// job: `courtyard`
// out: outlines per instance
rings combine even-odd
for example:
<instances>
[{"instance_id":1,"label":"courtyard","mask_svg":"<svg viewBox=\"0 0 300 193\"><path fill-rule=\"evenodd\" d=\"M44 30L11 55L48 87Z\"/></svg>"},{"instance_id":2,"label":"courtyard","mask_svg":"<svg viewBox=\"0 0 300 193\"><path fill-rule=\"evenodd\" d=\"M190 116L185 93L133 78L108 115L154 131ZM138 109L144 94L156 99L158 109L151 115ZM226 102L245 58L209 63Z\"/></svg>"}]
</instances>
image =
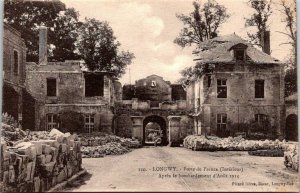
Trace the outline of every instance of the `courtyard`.
<instances>
[{"instance_id":1,"label":"courtyard","mask_svg":"<svg viewBox=\"0 0 300 193\"><path fill-rule=\"evenodd\" d=\"M239 151L214 152L200 151L192 151L184 148L164 147L152 147L152 146L134 150L128 154L117 156L107 156L103 158L87 158L83 159L83 166L87 171L86 175L68 185L63 191L74 191L78 192L95 191L216 191L220 190L225 191L286 191L290 192L299 190L299 181L297 172L286 169L283 163L283 157L266 157L250 156L247 152Z\"/></svg>"}]
</instances>

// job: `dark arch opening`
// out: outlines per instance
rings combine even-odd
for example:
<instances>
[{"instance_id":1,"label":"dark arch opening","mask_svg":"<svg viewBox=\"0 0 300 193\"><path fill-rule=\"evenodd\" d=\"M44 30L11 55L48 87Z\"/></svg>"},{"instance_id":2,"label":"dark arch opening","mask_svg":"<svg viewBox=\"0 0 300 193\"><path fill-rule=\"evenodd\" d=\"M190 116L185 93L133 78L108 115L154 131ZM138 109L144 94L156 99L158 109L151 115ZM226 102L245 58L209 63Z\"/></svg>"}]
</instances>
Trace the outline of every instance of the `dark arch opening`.
<instances>
[{"instance_id":1,"label":"dark arch opening","mask_svg":"<svg viewBox=\"0 0 300 193\"><path fill-rule=\"evenodd\" d=\"M168 142L167 137L167 132L166 121L161 117L156 115L153 115L146 117L143 122L143 144L146 145L150 145L153 143L146 143L147 139L152 136L148 136L149 134L151 135L156 132L158 135L159 133L157 132L161 131L161 141L160 145L167 145ZM145 130L149 128L149 129L151 131ZM147 133L147 137L146 135Z\"/></svg>"},{"instance_id":2,"label":"dark arch opening","mask_svg":"<svg viewBox=\"0 0 300 193\"><path fill-rule=\"evenodd\" d=\"M16 120L18 120L18 107L19 99L18 101L19 95L12 86L8 85L4 83L3 88L3 95L2 108L2 112L10 115Z\"/></svg>"},{"instance_id":3,"label":"dark arch opening","mask_svg":"<svg viewBox=\"0 0 300 193\"><path fill-rule=\"evenodd\" d=\"M291 114L287 116L286 121L286 139L289 140L294 141L298 141L298 116L295 114Z\"/></svg>"}]
</instances>

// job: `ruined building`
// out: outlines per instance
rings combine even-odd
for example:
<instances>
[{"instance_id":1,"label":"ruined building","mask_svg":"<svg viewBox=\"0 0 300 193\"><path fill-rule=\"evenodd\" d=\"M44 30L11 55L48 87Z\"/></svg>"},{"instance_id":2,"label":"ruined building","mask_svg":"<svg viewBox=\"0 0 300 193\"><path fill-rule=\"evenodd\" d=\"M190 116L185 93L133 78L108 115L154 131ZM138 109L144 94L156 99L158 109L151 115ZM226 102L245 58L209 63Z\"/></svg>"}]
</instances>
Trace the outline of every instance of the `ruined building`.
<instances>
[{"instance_id":1,"label":"ruined building","mask_svg":"<svg viewBox=\"0 0 300 193\"><path fill-rule=\"evenodd\" d=\"M68 113L83 119L84 125L78 127L82 129L80 132L104 131L111 132L113 115L112 108L115 100L120 99L120 85L112 77L112 73L96 71L91 72L86 69L81 61L47 62L47 28L41 26L39 37L39 63L27 63L26 87L34 100L34 108L31 110L34 121L34 130L48 130L54 128L66 129L68 126L63 124L61 119L66 119ZM114 85L118 85L117 96L115 94Z\"/></svg>"},{"instance_id":2,"label":"ruined building","mask_svg":"<svg viewBox=\"0 0 300 193\"><path fill-rule=\"evenodd\" d=\"M155 75L151 75L136 81L135 85L123 85L123 100L115 104L115 119L114 130L117 135L129 137L136 137L144 144L151 144L151 136L155 133L162 136L162 145L171 144L179 144L188 134L192 134L192 127L193 127L191 118L187 116L186 107L186 93L182 86L177 84L172 84L168 81L165 81L162 77Z\"/></svg>"},{"instance_id":3,"label":"ruined building","mask_svg":"<svg viewBox=\"0 0 300 193\"><path fill-rule=\"evenodd\" d=\"M284 117L285 112L284 97L284 83L283 64L276 59L270 56L270 52L269 31L265 35L264 44L266 53L259 50L254 47L246 41L234 34L214 38L203 42L195 54L197 63L194 67L204 69L204 73L191 82L187 88L187 105L189 109L193 111L195 133L200 134L214 134L222 137L232 135L233 124L239 125L243 123L254 123L263 124L268 122L270 128L267 132L279 136L284 134Z\"/></svg>"},{"instance_id":4,"label":"ruined building","mask_svg":"<svg viewBox=\"0 0 300 193\"><path fill-rule=\"evenodd\" d=\"M10 26L4 23L3 44L3 94L2 109L3 113L6 113L12 116L21 124L23 119L23 101L22 103L23 94L25 91L25 71L26 53L26 49L24 41L22 40L20 32L19 32Z\"/></svg>"}]
</instances>

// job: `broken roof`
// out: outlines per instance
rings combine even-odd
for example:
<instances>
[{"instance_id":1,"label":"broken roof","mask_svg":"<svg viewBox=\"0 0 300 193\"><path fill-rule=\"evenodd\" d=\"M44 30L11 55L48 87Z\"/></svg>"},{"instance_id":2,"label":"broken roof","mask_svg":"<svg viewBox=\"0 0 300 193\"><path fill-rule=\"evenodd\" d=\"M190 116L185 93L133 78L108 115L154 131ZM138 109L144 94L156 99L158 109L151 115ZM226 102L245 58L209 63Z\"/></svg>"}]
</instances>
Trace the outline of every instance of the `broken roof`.
<instances>
[{"instance_id":1,"label":"broken roof","mask_svg":"<svg viewBox=\"0 0 300 193\"><path fill-rule=\"evenodd\" d=\"M251 44L237 35L235 34L229 34L231 35L221 36L211 39L202 42L200 46L195 53L198 57L196 60L202 63L229 63L236 62L230 51L234 46L239 45L246 45L244 46L247 50L247 61L260 64L280 64L280 61L261 51L257 49Z\"/></svg>"}]
</instances>

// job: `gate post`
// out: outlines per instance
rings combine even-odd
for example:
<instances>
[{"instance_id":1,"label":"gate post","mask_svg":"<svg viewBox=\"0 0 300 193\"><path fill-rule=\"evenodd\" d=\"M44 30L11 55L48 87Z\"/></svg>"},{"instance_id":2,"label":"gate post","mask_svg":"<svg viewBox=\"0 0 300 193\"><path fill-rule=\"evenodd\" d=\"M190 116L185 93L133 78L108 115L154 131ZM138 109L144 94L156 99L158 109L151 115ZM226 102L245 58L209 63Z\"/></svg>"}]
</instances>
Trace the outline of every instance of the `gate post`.
<instances>
[{"instance_id":1,"label":"gate post","mask_svg":"<svg viewBox=\"0 0 300 193\"><path fill-rule=\"evenodd\" d=\"M169 144L170 146L175 145L179 145L180 141L180 124L181 116L168 116L168 128L169 126L168 132Z\"/></svg>"},{"instance_id":2,"label":"gate post","mask_svg":"<svg viewBox=\"0 0 300 193\"><path fill-rule=\"evenodd\" d=\"M141 142L142 144L143 142L143 121L144 117L142 116L131 116L132 124L132 137L138 138Z\"/></svg>"}]
</instances>

